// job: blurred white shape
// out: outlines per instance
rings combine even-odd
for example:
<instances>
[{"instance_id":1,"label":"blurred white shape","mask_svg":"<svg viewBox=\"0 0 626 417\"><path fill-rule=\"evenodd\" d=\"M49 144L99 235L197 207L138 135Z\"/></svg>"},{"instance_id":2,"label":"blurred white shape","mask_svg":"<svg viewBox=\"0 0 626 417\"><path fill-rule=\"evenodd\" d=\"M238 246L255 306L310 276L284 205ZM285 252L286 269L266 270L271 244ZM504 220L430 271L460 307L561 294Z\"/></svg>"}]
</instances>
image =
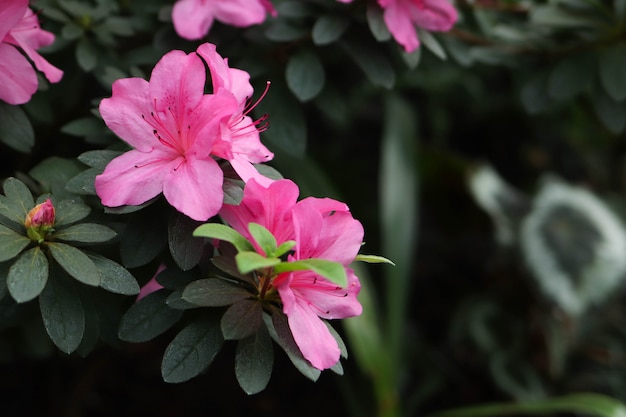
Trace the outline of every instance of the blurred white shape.
<instances>
[{"instance_id":1,"label":"blurred white shape","mask_svg":"<svg viewBox=\"0 0 626 417\"><path fill-rule=\"evenodd\" d=\"M622 223L614 213L599 199L591 193L582 188L568 185L558 180L552 178L545 181L534 201L531 213L524 219L521 229L521 247L527 264L545 295L552 299L567 313L573 316L581 315L588 307L607 298L617 287L626 275L626 233Z\"/></svg>"}]
</instances>

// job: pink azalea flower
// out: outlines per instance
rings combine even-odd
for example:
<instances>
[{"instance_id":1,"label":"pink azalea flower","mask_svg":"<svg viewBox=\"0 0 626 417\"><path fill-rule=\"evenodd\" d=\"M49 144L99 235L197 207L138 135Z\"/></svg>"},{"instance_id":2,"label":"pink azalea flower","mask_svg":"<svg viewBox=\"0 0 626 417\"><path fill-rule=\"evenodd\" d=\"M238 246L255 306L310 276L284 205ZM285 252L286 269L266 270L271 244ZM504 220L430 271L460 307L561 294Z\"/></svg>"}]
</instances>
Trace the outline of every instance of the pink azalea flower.
<instances>
[{"instance_id":1,"label":"pink azalea flower","mask_svg":"<svg viewBox=\"0 0 626 417\"><path fill-rule=\"evenodd\" d=\"M191 40L201 39L209 32L214 20L237 27L245 27L261 23L265 20L267 12L276 16L276 11L269 0L178 0L173 8L172 17L174 27L179 36Z\"/></svg>"},{"instance_id":2,"label":"pink azalea flower","mask_svg":"<svg viewBox=\"0 0 626 417\"><path fill-rule=\"evenodd\" d=\"M44 46L50 45L54 40L53 34L40 28L38 18L28 7L28 0L0 0L0 100L16 105L28 102L37 89L37 75L31 64L21 51L32 61L36 68L44 74L49 81L55 83L61 79L63 72L46 61L36 50Z\"/></svg>"},{"instance_id":3,"label":"pink azalea flower","mask_svg":"<svg viewBox=\"0 0 626 417\"><path fill-rule=\"evenodd\" d=\"M165 264L161 263L158 268L154 276L141 288L139 293L136 298L136 302L140 301L141 299L150 294L164 288L156 279L159 274L166 269Z\"/></svg>"},{"instance_id":4,"label":"pink azalea flower","mask_svg":"<svg viewBox=\"0 0 626 417\"><path fill-rule=\"evenodd\" d=\"M356 297L361 287L358 278L348 266L355 258L362 243L363 233L362 225L354 219L345 204L335 200L309 197L296 202L299 191L297 186L289 180L281 180L264 187L252 180L245 185L243 201L239 206L225 205L220 212L225 221L256 244L249 234L247 225L251 222L260 224L272 232L279 244L287 240L295 240L294 253L289 260L317 258L338 262L344 265L348 278L348 284L344 289L311 271L298 271L280 274L273 279L272 285L278 292L295 341L305 358L317 369L327 369L336 364L340 357L340 351L336 341L321 318L328 319L345 318L361 314L362 308Z\"/></svg>"},{"instance_id":5,"label":"pink azalea flower","mask_svg":"<svg viewBox=\"0 0 626 417\"><path fill-rule=\"evenodd\" d=\"M224 125L231 126L234 115L242 116L238 98L232 93L240 89L241 78L233 80L230 91L226 88L219 88L212 94L204 94L206 77L204 63L196 53L186 54L181 51L171 51L156 64L149 82L140 78L128 78L115 81L113 85L112 97L101 101L100 112L107 126L134 149L112 160L101 175L96 177L95 188L104 205L114 207L124 205L138 205L162 193L170 204L192 219L203 221L218 213L223 201L223 172L214 158L214 146L224 139ZM238 160L233 167L237 170L237 164L245 165L246 156L236 153L232 158ZM251 148L247 163L258 161L256 154ZM266 152L266 159L271 158L271 154L262 146L262 153ZM235 141L236 133L228 137ZM252 128L256 129L254 122L250 121ZM251 175L247 171L241 176Z\"/></svg>"},{"instance_id":6,"label":"pink azalea flower","mask_svg":"<svg viewBox=\"0 0 626 417\"><path fill-rule=\"evenodd\" d=\"M378 0L379 5L384 9L383 18L388 28L396 41L403 46L407 52L412 52L420 45L415 26L431 31L446 31L450 30L458 19L458 14L455 8L446 0Z\"/></svg>"}]
</instances>

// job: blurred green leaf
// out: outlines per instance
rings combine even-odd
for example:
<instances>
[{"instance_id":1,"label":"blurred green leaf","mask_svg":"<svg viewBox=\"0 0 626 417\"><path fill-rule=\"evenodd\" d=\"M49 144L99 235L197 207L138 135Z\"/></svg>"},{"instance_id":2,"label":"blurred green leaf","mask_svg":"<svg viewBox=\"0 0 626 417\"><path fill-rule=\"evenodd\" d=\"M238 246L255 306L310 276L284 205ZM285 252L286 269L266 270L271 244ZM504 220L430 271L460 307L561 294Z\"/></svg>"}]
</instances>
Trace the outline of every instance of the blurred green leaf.
<instances>
[{"instance_id":1,"label":"blurred green leaf","mask_svg":"<svg viewBox=\"0 0 626 417\"><path fill-rule=\"evenodd\" d=\"M79 162L72 158L64 158L53 156L45 159L39 163L29 171L29 174L41 184L46 192L50 192L57 198L61 199L71 197L71 193L66 190L66 182L83 170L83 165Z\"/></svg>"},{"instance_id":2,"label":"blurred green leaf","mask_svg":"<svg viewBox=\"0 0 626 417\"><path fill-rule=\"evenodd\" d=\"M71 225L56 231L53 235L55 239L67 242L86 243L100 243L108 241L114 238L117 234L115 231L104 225L93 223L81 223L79 224Z\"/></svg>"},{"instance_id":3,"label":"blurred green leaf","mask_svg":"<svg viewBox=\"0 0 626 417\"><path fill-rule=\"evenodd\" d=\"M60 127L62 132L73 136L84 137L92 135L101 134L106 131L106 127L102 121L94 117L86 117L82 118L76 119ZM116 156L120 153L112 151L88 151L88 152L81 154L78 159L90 166L104 167L107 163L100 165L90 165L82 159L89 160L89 155L94 155L94 157L102 155L114 155ZM111 159L107 159L108 162Z\"/></svg>"},{"instance_id":4,"label":"blurred green leaf","mask_svg":"<svg viewBox=\"0 0 626 417\"><path fill-rule=\"evenodd\" d=\"M68 274L82 283L92 286L98 286L100 283L100 276L96 267L92 260L82 251L72 246L58 242L50 242L47 245L51 255Z\"/></svg>"},{"instance_id":5,"label":"blurred green leaf","mask_svg":"<svg viewBox=\"0 0 626 417\"><path fill-rule=\"evenodd\" d=\"M585 54L576 54L560 61L551 71L547 81L548 92L551 97L558 100L562 100L569 99L581 92L588 86L593 78L593 57Z\"/></svg>"},{"instance_id":6,"label":"blurred green leaf","mask_svg":"<svg viewBox=\"0 0 626 417\"><path fill-rule=\"evenodd\" d=\"M239 340L250 336L257 332L263 321L262 317L263 313L263 309L261 303L257 300L250 300L244 299L233 303L226 311L222 317L221 322L221 330L223 335L226 340Z\"/></svg>"},{"instance_id":7,"label":"blurred green leaf","mask_svg":"<svg viewBox=\"0 0 626 417\"><path fill-rule=\"evenodd\" d=\"M45 287L48 280L49 270L48 260L40 247L35 247L23 253L13 264L10 268L7 278L7 283L8 289L13 298L19 303L30 301L39 295Z\"/></svg>"},{"instance_id":8,"label":"blurred green leaf","mask_svg":"<svg viewBox=\"0 0 626 417\"><path fill-rule=\"evenodd\" d=\"M416 28L418 37L422 45L432 52L435 55L439 58L443 60L447 59L447 54L442 46L432 33L431 33L418 27Z\"/></svg>"},{"instance_id":9,"label":"blurred green leaf","mask_svg":"<svg viewBox=\"0 0 626 417\"><path fill-rule=\"evenodd\" d=\"M183 290L183 299L198 306L213 307L227 306L236 302L250 297L252 294L240 286L225 280L217 278L212 278L208 279L203 279L192 282Z\"/></svg>"},{"instance_id":10,"label":"blurred green leaf","mask_svg":"<svg viewBox=\"0 0 626 417\"><path fill-rule=\"evenodd\" d=\"M346 30L350 24L349 20L342 16L329 14L320 17L313 26L312 31L312 39L315 45L328 45L338 40Z\"/></svg>"},{"instance_id":11,"label":"blurred green leaf","mask_svg":"<svg viewBox=\"0 0 626 417\"><path fill-rule=\"evenodd\" d=\"M13 230L3 225L0 225L0 263L14 258L27 246L31 243L30 239L17 233Z\"/></svg>"},{"instance_id":12,"label":"blurred green leaf","mask_svg":"<svg viewBox=\"0 0 626 417\"><path fill-rule=\"evenodd\" d=\"M68 354L76 350L82 341L85 329L85 317L83 308L79 294L74 285L73 281L66 279L55 273L51 276L39 297L39 303L41 314L44 324L46 330L51 339L60 350Z\"/></svg>"},{"instance_id":13,"label":"blurred green leaf","mask_svg":"<svg viewBox=\"0 0 626 417\"><path fill-rule=\"evenodd\" d=\"M168 290L159 290L149 294L131 306L122 317L120 324L118 336L121 339L128 342L139 343L149 341L163 333L173 326L181 317L183 311L174 309L168 307L165 301L169 294Z\"/></svg>"},{"instance_id":14,"label":"blurred green leaf","mask_svg":"<svg viewBox=\"0 0 626 417\"><path fill-rule=\"evenodd\" d=\"M339 43L345 51L363 71L371 82L375 85L391 89L395 83L395 74L388 59L380 50L364 44L360 40L344 37Z\"/></svg>"},{"instance_id":15,"label":"blurred green leaf","mask_svg":"<svg viewBox=\"0 0 626 417\"><path fill-rule=\"evenodd\" d=\"M22 153L29 153L35 143L35 136L33 128L29 119L24 112L19 106L11 105L0 100L0 141L10 147Z\"/></svg>"},{"instance_id":16,"label":"blurred green leaf","mask_svg":"<svg viewBox=\"0 0 626 417\"><path fill-rule=\"evenodd\" d=\"M98 51L95 45L87 37L83 37L78 41L75 52L76 54L76 59L79 65L85 72L89 72L95 68L98 64Z\"/></svg>"},{"instance_id":17,"label":"blurred green leaf","mask_svg":"<svg viewBox=\"0 0 626 417\"><path fill-rule=\"evenodd\" d=\"M304 28L296 26L282 19L274 22L269 25L265 32L267 39L277 42L289 42L304 38L308 35L308 31Z\"/></svg>"},{"instance_id":18,"label":"blurred green leaf","mask_svg":"<svg viewBox=\"0 0 626 417\"><path fill-rule=\"evenodd\" d=\"M316 54L310 50L304 49L292 55L287 64L285 73L287 85L300 101L304 102L310 100L319 94L323 87L325 82L325 74L323 66L320 60Z\"/></svg>"},{"instance_id":19,"label":"blurred green leaf","mask_svg":"<svg viewBox=\"0 0 626 417\"><path fill-rule=\"evenodd\" d=\"M552 103L552 101L548 94L547 79L546 73L536 75L526 82L521 91L521 97L522 103L527 112L531 114L536 114L548 108Z\"/></svg>"},{"instance_id":20,"label":"blurred green leaf","mask_svg":"<svg viewBox=\"0 0 626 417\"><path fill-rule=\"evenodd\" d=\"M383 9L376 4L372 3L368 3L367 6L366 15L369 28L372 34L377 41L382 42L387 41L391 39L391 34L383 18Z\"/></svg>"},{"instance_id":21,"label":"blurred green leaf","mask_svg":"<svg viewBox=\"0 0 626 417\"><path fill-rule=\"evenodd\" d=\"M207 368L221 349L224 340L219 326L219 322L216 318L211 317L198 320L189 325L176 335L165 350L161 366L161 373L165 382L172 383L184 382L200 374Z\"/></svg>"},{"instance_id":22,"label":"blurred green leaf","mask_svg":"<svg viewBox=\"0 0 626 417\"><path fill-rule=\"evenodd\" d=\"M615 134L621 133L626 127L626 117L623 116L626 114L626 102L621 103L616 101L600 89L596 89L592 94L592 103L599 118L608 129Z\"/></svg>"},{"instance_id":23,"label":"blurred green leaf","mask_svg":"<svg viewBox=\"0 0 626 417\"><path fill-rule=\"evenodd\" d=\"M620 43L607 48L600 54L599 63L599 70L600 80L605 91L615 102L620 102L626 100L626 43Z\"/></svg>"},{"instance_id":24,"label":"blurred green leaf","mask_svg":"<svg viewBox=\"0 0 626 417\"><path fill-rule=\"evenodd\" d=\"M255 394L265 389L270 379L274 361L274 356L271 338L267 329L265 326L260 326L256 333L238 342L235 359L235 373L240 387L249 395Z\"/></svg>"}]
</instances>

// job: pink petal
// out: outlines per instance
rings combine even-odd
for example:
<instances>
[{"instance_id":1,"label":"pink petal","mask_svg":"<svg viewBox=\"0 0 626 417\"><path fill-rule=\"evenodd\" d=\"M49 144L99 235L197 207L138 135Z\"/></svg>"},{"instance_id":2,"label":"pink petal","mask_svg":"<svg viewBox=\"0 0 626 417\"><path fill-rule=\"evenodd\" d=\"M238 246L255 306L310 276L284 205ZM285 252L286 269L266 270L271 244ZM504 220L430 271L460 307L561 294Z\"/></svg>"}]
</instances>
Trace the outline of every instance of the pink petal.
<instances>
[{"instance_id":1,"label":"pink petal","mask_svg":"<svg viewBox=\"0 0 626 417\"><path fill-rule=\"evenodd\" d=\"M250 117L246 116L239 119L237 124L229 126L231 130L230 135L231 147L233 154L239 154L241 158L245 159L253 163L259 163L266 162L272 159L274 155L261 143L259 131Z\"/></svg>"},{"instance_id":2,"label":"pink petal","mask_svg":"<svg viewBox=\"0 0 626 417\"><path fill-rule=\"evenodd\" d=\"M250 77L248 73L242 70L230 68L226 59L222 58L216 51L216 46L210 43L204 43L197 48L197 52L205 61L210 70L214 93L222 87L234 95L238 103L243 107L247 99L251 98L253 92L253 88L249 81Z\"/></svg>"},{"instance_id":3,"label":"pink petal","mask_svg":"<svg viewBox=\"0 0 626 417\"><path fill-rule=\"evenodd\" d=\"M434 31L448 31L453 27L458 18L458 12L448 0L424 0L424 10L414 6L411 10L411 18L416 25L427 30Z\"/></svg>"},{"instance_id":4,"label":"pink petal","mask_svg":"<svg viewBox=\"0 0 626 417\"><path fill-rule=\"evenodd\" d=\"M244 158L241 158L238 154L234 158L229 161L236 172L239 176L244 182L249 182L252 178L259 184L267 188L274 180L264 176L254 167L254 165Z\"/></svg>"},{"instance_id":5,"label":"pink petal","mask_svg":"<svg viewBox=\"0 0 626 417\"><path fill-rule=\"evenodd\" d=\"M12 28L21 20L28 8L28 0L3 0L0 6L0 41L1 43Z\"/></svg>"},{"instance_id":6,"label":"pink petal","mask_svg":"<svg viewBox=\"0 0 626 417\"><path fill-rule=\"evenodd\" d=\"M164 195L168 202L180 212L195 220L204 221L218 213L223 203L223 192L222 188L223 178L223 173L216 161L209 157L205 159L196 159L188 156L185 161L181 156L179 165L169 172L164 179L163 188Z\"/></svg>"},{"instance_id":7,"label":"pink petal","mask_svg":"<svg viewBox=\"0 0 626 417\"><path fill-rule=\"evenodd\" d=\"M0 99L10 104L14 105L23 104L29 101L33 94L37 91L38 83L36 73L26 58L14 47L4 43L0 43Z\"/></svg>"},{"instance_id":8,"label":"pink petal","mask_svg":"<svg viewBox=\"0 0 626 417\"><path fill-rule=\"evenodd\" d=\"M106 167L103 173L95 178L95 189L104 206L115 207L125 205L139 205L158 195L163 189L163 179L166 172L172 168L172 155L158 151L146 153L135 150L131 150L112 160Z\"/></svg>"},{"instance_id":9,"label":"pink petal","mask_svg":"<svg viewBox=\"0 0 626 417\"><path fill-rule=\"evenodd\" d=\"M117 80L112 84L112 97L102 100L99 107L100 113L106 124L116 135L135 148L143 152L147 152L160 145L153 132L153 127L144 119L149 117L153 110L149 94L149 85L147 81L140 78L126 78Z\"/></svg>"},{"instance_id":10,"label":"pink petal","mask_svg":"<svg viewBox=\"0 0 626 417\"><path fill-rule=\"evenodd\" d=\"M178 0L174 6L172 12L172 18L175 30L180 37L190 40L200 39L208 33L213 23L214 17L214 10L210 6L199 0Z\"/></svg>"},{"instance_id":11,"label":"pink petal","mask_svg":"<svg viewBox=\"0 0 626 417\"><path fill-rule=\"evenodd\" d=\"M390 2L388 6L385 7L383 17L386 25L396 41L403 46L406 52L413 52L420 45L417 35L414 23L413 23L409 14L405 7L400 6L400 0L396 0L394 3Z\"/></svg>"},{"instance_id":12,"label":"pink petal","mask_svg":"<svg viewBox=\"0 0 626 417\"><path fill-rule=\"evenodd\" d=\"M238 105L234 97L226 91L221 91L215 94L205 94L202 98L199 104L189 115L187 123L191 128L189 132L187 142L187 150L200 158L204 158L210 154L217 156L221 156L216 146L219 146L221 126L227 122L232 117L233 113L238 111Z\"/></svg>"},{"instance_id":13,"label":"pink petal","mask_svg":"<svg viewBox=\"0 0 626 417\"><path fill-rule=\"evenodd\" d=\"M267 12L267 3L260 0L215 0L215 18L223 23L234 26L245 27L261 23L265 20Z\"/></svg>"},{"instance_id":14,"label":"pink petal","mask_svg":"<svg viewBox=\"0 0 626 417\"><path fill-rule=\"evenodd\" d=\"M316 368L321 370L329 368L336 364L339 360L340 356L340 350L335 339L331 334L326 325L318 316L316 310L305 300L294 296L288 285L277 287L283 302L283 311L287 316L289 325L295 341L304 357Z\"/></svg>"}]
</instances>

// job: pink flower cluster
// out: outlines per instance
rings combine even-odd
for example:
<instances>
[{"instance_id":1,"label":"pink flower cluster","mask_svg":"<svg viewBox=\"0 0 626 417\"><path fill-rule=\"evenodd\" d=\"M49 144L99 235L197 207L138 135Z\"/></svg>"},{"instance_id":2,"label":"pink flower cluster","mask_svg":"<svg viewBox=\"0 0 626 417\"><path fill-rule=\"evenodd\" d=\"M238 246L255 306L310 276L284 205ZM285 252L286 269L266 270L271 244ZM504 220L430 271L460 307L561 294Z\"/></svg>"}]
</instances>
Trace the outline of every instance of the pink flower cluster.
<instances>
[{"instance_id":1,"label":"pink flower cluster","mask_svg":"<svg viewBox=\"0 0 626 417\"><path fill-rule=\"evenodd\" d=\"M262 23L265 19L268 12L273 15L277 13L269 0L178 0L173 8L172 15L173 24L178 35L186 39L193 40L200 39L208 33L215 20L237 27L245 27Z\"/></svg>"},{"instance_id":2,"label":"pink flower cluster","mask_svg":"<svg viewBox=\"0 0 626 417\"><path fill-rule=\"evenodd\" d=\"M0 100L15 105L27 103L38 88L37 74L28 59L30 59L36 68L43 73L48 80L54 83L60 81L63 72L52 65L36 52L41 47L50 45L54 40L53 34L40 28L38 18L28 6L28 0L0 0Z\"/></svg>"},{"instance_id":3,"label":"pink flower cluster","mask_svg":"<svg viewBox=\"0 0 626 417\"><path fill-rule=\"evenodd\" d=\"M112 85L112 97L102 100L99 109L106 124L116 134L134 148L111 161L95 182L96 192L105 206L139 205L162 193L174 208L195 220L204 221L216 214L221 208L223 200L223 172L215 158L227 160L244 181L254 178L266 185L270 180L259 174L252 164L269 161L274 155L259 141L259 124L265 120L253 121L248 114L251 109L249 102L253 92L247 72L229 67L227 61L218 54L214 45L206 43L198 47L195 53L188 54L177 50L169 52L156 64L149 81L139 78L118 79ZM209 68L213 86L211 94L204 94L206 79L205 63Z\"/></svg>"},{"instance_id":4,"label":"pink flower cluster","mask_svg":"<svg viewBox=\"0 0 626 417\"><path fill-rule=\"evenodd\" d=\"M420 44L416 31L416 27L422 28L429 31L435 31L442 32L449 31L454 25L458 19L458 13L448 0L378 0L378 4L383 8L383 17L387 27L396 41L403 46L406 52L411 52L417 49ZM353 0L338 0L344 3L349 3Z\"/></svg>"},{"instance_id":5,"label":"pink flower cluster","mask_svg":"<svg viewBox=\"0 0 626 417\"><path fill-rule=\"evenodd\" d=\"M294 253L289 256L289 261L317 258L337 262L343 265L349 281L345 288L339 286L309 270L279 273L270 283L278 292L293 336L304 357L317 369L331 368L340 359L340 349L325 323L319 318L330 319L345 318L361 314L362 307L357 298L360 288L359 279L348 266L355 258L362 244L364 231L361 223L354 219L346 205L333 199L308 197L298 202L299 188L289 180L280 180L264 186L251 179L246 185L241 205L224 205L220 212L223 219L232 227L253 243L259 252L264 254L248 231L248 224L254 222L268 229L275 237L278 245L289 240L295 241Z\"/></svg>"}]
</instances>

